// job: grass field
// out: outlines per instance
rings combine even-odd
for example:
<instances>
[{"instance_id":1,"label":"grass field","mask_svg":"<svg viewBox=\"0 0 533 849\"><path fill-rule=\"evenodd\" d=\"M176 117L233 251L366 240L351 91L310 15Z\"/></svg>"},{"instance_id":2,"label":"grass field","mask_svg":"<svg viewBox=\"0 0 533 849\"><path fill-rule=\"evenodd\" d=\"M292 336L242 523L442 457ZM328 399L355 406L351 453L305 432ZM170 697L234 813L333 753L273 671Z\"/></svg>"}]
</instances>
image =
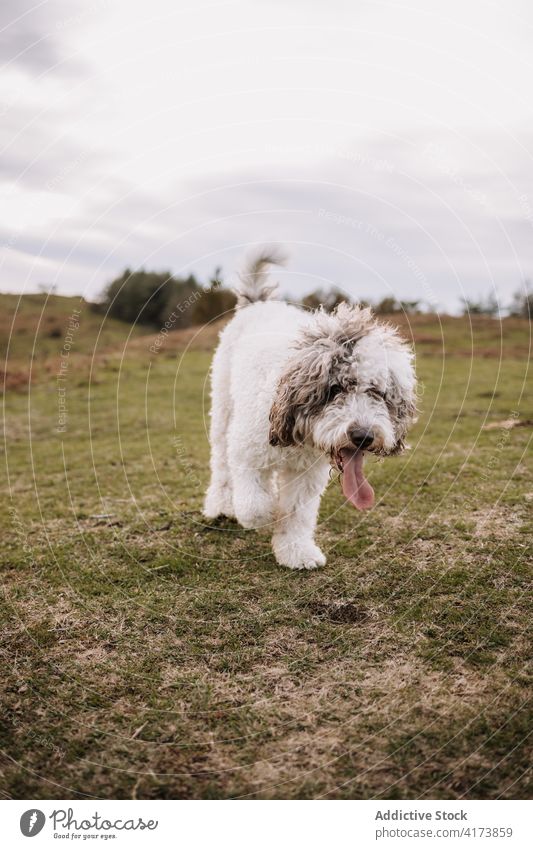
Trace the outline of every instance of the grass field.
<instances>
[{"instance_id":1,"label":"grass field","mask_svg":"<svg viewBox=\"0 0 533 849\"><path fill-rule=\"evenodd\" d=\"M6 508L2 512L2 572L3 676L0 791L15 798L115 797L166 798L254 797L259 798L521 798L531 795L531 562L533 483L528 459L533 422L529 359L531 327L526 321L416 317L402 330L414 338L422 388L421 417L411 436L412 451L402 457L367 464L378 499L374 511L363 515L344 505L338 482L333 480L322 505L317 538L329 561L324 570L296 574L276 566L265 535L222 522L210 529L201 519L201 502L207 479L207 375L216 329L171 334L153 354L154 336L104 322L84 305L61 383L56 380L71 307L37 296L10 342L5 372ZM58 431L60 396L66 424Z\"/></svg>"}]
</instances>

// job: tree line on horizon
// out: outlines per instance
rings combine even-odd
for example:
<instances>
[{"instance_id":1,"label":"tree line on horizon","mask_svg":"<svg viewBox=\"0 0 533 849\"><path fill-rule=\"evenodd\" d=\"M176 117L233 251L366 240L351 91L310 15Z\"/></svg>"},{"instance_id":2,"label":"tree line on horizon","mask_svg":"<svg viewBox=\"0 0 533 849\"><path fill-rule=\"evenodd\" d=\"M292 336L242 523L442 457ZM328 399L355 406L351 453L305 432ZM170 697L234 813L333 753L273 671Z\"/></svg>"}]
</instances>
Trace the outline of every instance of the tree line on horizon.
<instances>
[{"instance_id":1,"label":"tree line on horizon","mask_svg":"<svg viewBox=\"0 0 533 849\"><path fill-rule=\"evenodd\" d=\"M161 327L171 320L172 328L179 329L204 324L225 315L235 308L236 298L232 290L224 286L221 269L217 267L206 284L202 284L195 275L191 274L186 277L176 277L169 271L158 272L141 269L136 271L127 269L107 286L100 301L92 305L94 311L104 313L128 323L137 323L153 327ZM433 312L432 307L421 300L404 301L388 296L376 302L357 300L360 304L372 307L374 313L381 316L402 313L410 315ZM331 311L342 301L351 301L349 297L333 286L329 289L318 289L303 297L299 303L305 308L315 309L321 306L327 311ZM485 298L473 299L462 298L462 313L498 317L501 308L493 294ZM531 319L533 312L533 292L526 282L524 291L516 293L507 311L509 315Z\"/></svg>"}]
</instances>

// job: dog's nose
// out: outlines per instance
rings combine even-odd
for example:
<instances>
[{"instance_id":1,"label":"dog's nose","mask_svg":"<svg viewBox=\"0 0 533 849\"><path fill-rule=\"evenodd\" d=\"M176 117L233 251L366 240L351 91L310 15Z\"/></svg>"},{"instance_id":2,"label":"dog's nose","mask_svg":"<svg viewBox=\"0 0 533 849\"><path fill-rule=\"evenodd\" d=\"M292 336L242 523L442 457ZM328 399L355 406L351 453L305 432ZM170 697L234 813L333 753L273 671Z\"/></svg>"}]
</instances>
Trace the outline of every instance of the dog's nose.
<instances>
[{"instance_id":1,"label":"dog's nose","mask_svg":"<svg viewBox=\"0 0 533 849\"><path fill-rule=\"evenodd\" d=\"M348 435L352 443L355 447L363 450L368 448L374 440L374 436L373 431L354 428L348 431Z\"/></svg>"}]
</instances>

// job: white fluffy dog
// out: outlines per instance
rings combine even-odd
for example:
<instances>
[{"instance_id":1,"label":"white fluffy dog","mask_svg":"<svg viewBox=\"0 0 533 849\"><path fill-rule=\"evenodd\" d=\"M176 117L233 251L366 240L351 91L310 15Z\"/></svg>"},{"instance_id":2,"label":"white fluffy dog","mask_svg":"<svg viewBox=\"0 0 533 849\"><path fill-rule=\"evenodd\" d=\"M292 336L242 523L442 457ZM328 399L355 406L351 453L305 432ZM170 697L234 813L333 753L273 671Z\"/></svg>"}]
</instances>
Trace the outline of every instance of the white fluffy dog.
<instances>
[{"instance_id":1,"label":"white fluffy dog","mask_svg":"<svg viewBox=\"0 0 533 849\"><path fill-rule=\"evenodd\" d=\"M223 514L235 518L244 528L272 527L272 547L278 563L293 569L311 569L326 563L326 558L313 540L321 495L327 486L331 464L342 472L344 496L360 510L373 506L374 493L362 470L365 450L384 456L402 452L406 433L415 416L416 385L412 351L390 326L378 323L368 309L342 303L331 315L323 311L308 312L275 299L277 286L268 284L268 266L282 264L284 258L273 249L264 249L249 261L239 280L237 314L221 333L212 368L211 453L211 479L203 510L209 520Z\"/></svg>"}]
</instances>

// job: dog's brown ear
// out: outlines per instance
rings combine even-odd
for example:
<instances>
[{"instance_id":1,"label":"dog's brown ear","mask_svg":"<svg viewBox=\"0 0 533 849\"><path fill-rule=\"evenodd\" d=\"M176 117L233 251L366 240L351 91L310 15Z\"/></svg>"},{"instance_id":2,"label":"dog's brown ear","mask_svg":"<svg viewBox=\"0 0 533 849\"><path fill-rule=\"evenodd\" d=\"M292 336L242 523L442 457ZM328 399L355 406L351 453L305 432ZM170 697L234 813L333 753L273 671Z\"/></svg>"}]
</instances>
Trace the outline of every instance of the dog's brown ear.
<instances>
[{"instance_id":1,"label":"dog's brown ear","mask_svg":"<svg viewBox=\"0 0 533 849\"><path fill-rule=\"evenodd\" d=\"M287 369L279 381L269 415L270 422L269 443L274 446L288 447L303 443L306 437L310 421L327 403L330 383L329 377L333 359L334 346L324 346L316 342L314 344L301 348L297 357Z\"/></svg>"},{"instance_id":2,"label":"dog's brown ear","mask_svg":"<svg viewBox=\"0 0 533 849\"><path fill-rule=\"evenodd\" d=\"M295 402L294 379L293 372L289 371L282 376L278 384L275 397L270 410L269 418L270 422L269 441L270 445L275 446L287 447L296 444L294 431L295 427Z\"/></svg>"}]
</instances>

